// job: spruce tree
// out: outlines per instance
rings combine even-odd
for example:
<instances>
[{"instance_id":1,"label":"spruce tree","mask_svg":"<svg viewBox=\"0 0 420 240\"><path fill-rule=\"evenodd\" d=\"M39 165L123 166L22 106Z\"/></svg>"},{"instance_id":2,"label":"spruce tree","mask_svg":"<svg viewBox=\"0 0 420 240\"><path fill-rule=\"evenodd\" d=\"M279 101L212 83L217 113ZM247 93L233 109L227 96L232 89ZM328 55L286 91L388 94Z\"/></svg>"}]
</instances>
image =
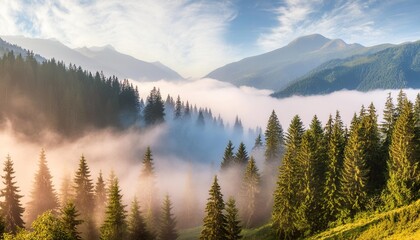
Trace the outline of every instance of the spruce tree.
<instances>
[{"instance_id":1,"label":"spruce tree","mask_svg":"<svg viewBox=\"0 0 420 240\"><path fill-rule=\"evenodd\" d=\"M196 123L198 127L204 127L205 123L204 116L202 110L200 110L197 118L197 122Z\"/></svg>"},{"instance_id":2,"label":"spruce tree","mask_svg":"<svg viewBox=\"0 0 420 240\"><path fill-rule=\"evenodd\" d=\"M400 117L399 116L402 112L403 106L405 102L406 101L408 100L405 92L401 89L400 90L397 97L397 105L395 110L396 118Z\"/></svg>"},{"instance_id":3,"label":"spruce tree","mask_svg":"<svg viewBox=\"0 0 420 240\"><path fill-rule=\"evenodd\" d=\"M64 206L61 211L61 220L64 226L64 227L73 240L80 240L82 239L79 232L77 231L77 227L84 222L78 218L80 215L77 210L76 207L73 202L69 202L64 205Z\"/></svg>"},{"instance_id":4,"label":"spruce tree","mask_svg":"<svg viewBox=\"0 0 420 240\"><path fill-rule=\"evenodd\" d=\"M175 105L174 119L180 119L182 115L182 105L181 100L179 95L178 95Z\"/></svg>"},{"instance_id":5,"label":"spruce tree","mask_svg":"<svg viewBox=\"0 0 420 240\"><path fill-rule=\"evenodd\" d=\"M65 174L62 179L61 185L60 188L60 205L63 206L68 202L68 201L73 200L74 197L70 174Z\"/></svg>"},{"instance_id":6,"label":"spruce tree","mask_svg":"<svg viewBox=\"0 0 420 240\"><path fill-rule=\"evenodd\" d=\"M243 132L243 130L242 121L238 118L240 117L236 116L233 129L235 135L236 133L236 136L242 136Z\"/></svg>"},{"instance_id":7,"label":"spruce tree","mask_svg":"<svg viewBox=\"0 0 420 240\"><path fill-rule=\"evenodd\" d=\"M226 228L227 221L225 216L223 212L225 205L223 200L223 196L221 192L221 189L218 183L217 176L215 175L213 183L209 191L209 197L207 202L205 211L206 215L203 221L204 221L203 228L200 235L200 240L224 240L227 233Z\"/></svg>"},{"instance_id":8,"label":"spruce tree","mask_svg":"<svg viewBox=\"0 0 420 240\"><path fill-rule=\"evenodd\" d=\"M266 144L265 157L267 162L277 161L280 158L281 150L283 143L283 130L280 124L276 114L274 110L273 110L269 118L266 129L265 134L265 140Z\"/></svg>"},{"instance_id":9,"label":"spruce tree","mask_svg":"<svg viewBox=\"0 0 420 240\"><path fill-rule=\"evenodd\" d=\"M125 239L126 235L126 212L125 207L122 202L122 196L121 191L119 187L118 178L114 178L109 188L108 199L106 210L105 219L103 224L100 229L101 234L100 239L105 240L116 240Z\"/></svg>"},{"instance_id":10,"label":"spruce tree","mask_svg":"<svg viewBox=\"0 0 420 240\"><path fill-rule=\"evenodd\" d=\"M343 127L343 125L340 114L337 110L334 121L330 138L326 145L327 145L327 163L325 179L324 192L324 210L326 215L325 217L327 222L335 220L339 212L340 205L339 198L340 176L344 154L345 138L345 133ZM326 137L328 136L328 132L326 130Z\"/></svg>"},{"instance_id":11,"label":"spruce tree","mask_svg":"<svg viewBox=\"0 0 420 240\"><path fill-rule=\"evenodd\" d=\"M242 218L244 222L246 227L255 226L256 222L256 218L255 214L257 209L257 205L258 195L261 189L261 178L253 156L249 159L245 172L242 184L241 193L241 200Z\"/></svg>"},{"instance_id":12,"label":"spruce tree","mask_svg":"<svg viewBox=\"0 0 420 240\"><path fill-rule=\"evenodd\" d=\"M13 162L8 155L3 167L4 175L2 175L4 187L0 192L0 196L4 200L0 202L1 206L2 214L4 218L6 232L16 233L18 229L24 227L24 221L22 220L22 216L24 209L20 202L22 195L19 195L19 189L14 180L15 176L14 177L15 172L13 166Z\"/></svg>"},{"instance_id":13,"label":"spruce tree","mask_svg":"<svg viewBox=\"0 0 420 240\"><path fill-rule=\"evenodd\" d=\"M163 204L158 228L158 239L161 240L173 240L177 238L179 236L176 229L176 221L172 213L171 212L172 208L172 204L168 195L166 195Z\"/></svg>"},{"instance_id":14,"label":"spruce tree","mask_svg":"<svg viewBox=\"0 0 420 240\"><path fill-rule=\"evenodd\" d=\"M393 208L407 204L418 196L419 186L419 156L418 141L415 135L415 119L412 107L412 103L407 100L405 100L401 107L401 112L395 124L392 136L391 144L389 150L388 170L387 193L386 202L389 208Z\"/></svg>"},{"instance_id":15,"label":"spruce tree","mask_svg":"<svg viewBox=\"0 0 420 240\"><path fill-rule=\"evenodd\" d=\"M295 190L299 189L299 182L301 177L298 173L300 172L299 165L297 158L297 153L300 147L303 133L304 131L302 123L299 116L296 115L292 120L287 133L285 143L286 147L286 151L279 169L279 172L276 189L274 193L274 203L272 217L272 224L279 238L295 238L299 236L300 230L297 219L299 219L299 214L296 210L300 204L299 193Z\"/></svg>"},{"instance_id":16,"label":"spruce tree","mask_svg":"<svg viewBox=\"0 0 420 240\"><path fill-rule=\"evenodd\" d=\"M141 201L141 205L144 206L146 223L150 232L155 232L155 228L156 224L155 223L157 215L159 209L156 205L157 200L155 186L155 176L152 152L148 146L144 155L142 165L142 170L140 175L141 197L142 195Z\"/></svg>"},{"instance_id":17,"label":"spruce tree","mask_svg":"<svg viewBox=\"0 0 420 240\"><path fill-rule=\"evenodd\" d=\"M261 133L259 133L255 140L253 149L251 150L258 150L262 148L263 146L262 138Z\"/></svg>"},{"instance_id":18,"label":"spruce tree","mask_svg":"<svg viewBox=\"0 0 420 240\"><path fill-rule=\"evenodd\" d=\"M154 238L153 237L149 232L146 227L145 219L142 215L137 199L135 198L132 203L128 221L128 239L131 240L139 240L137 239L151 240Z\"/></svg>"},{"instance_id":19,"label":"spruce tree","mask_svg":"<svg viewBox=\"0 0 420 240\"><path fill-rule=\"evenodd\" d=\"M229 168L233 163L235 159L234 154L234 147L230 139L225 149L223 158L221 164L221 169L223 170Z\"/></svg>"},{"instance_id":20,"label":"spruce tree","mask_svg":"<svg viewBox=\"0 0 420 240\"><path fill-rule=\"evenodd\" d=\"M242 225L241 227L240 222L238 219L238 210L236 207L236 203L234 198L230 197L227 202L226 205L226 235L224 239L229 240L235 240L242 239L241 233L242 229Z\"/></svg>"},{"instance_id":21,"label":"spruce tree","mask_svg":"<svg viewBox=\"0 0 420 240\"><path fill-rule=\"evenodd\" d=\"M157 124L164 122L165 110L164 103L161 96L160 91L160 90L155 87L151 90L149 97L148 95L147 99L147 103L144 109L144 120L145 118L146 125L150 125Z\"/></svg>"},{"instance_id":22,"label":"spruce tree","mask_svg":"<svg viewBox=\"0 0 420 240\"><path fill-rule=\"evenodd\" d=\"M107 199L106 192L106 185L102 175L102 171L100 171L95 186L94 196L95 204L95 208L96 222L98 223L102 220L104 216Z\"/></svg>"},{"instance_id":23,"label":"spruce tree","mask_svg":"<svg viewBox=\"0 0 420 240\"><path fill-rule=\"evenodd\" d=\"M93 225L94 201L94 188L91 177L89 168L85 158L82 154L80 160L78 169L75 174L74 181L75 185L74 186L74 203L76 207L81 213L81 218L85 221L81 224L80 229L84 238L88 238L90 239L96 237L96 229Z\"/></svg>"},{"instance_id":24,"label":"spruce tree","mask_svg":"<svg viewBox=\"0 0 420 240\"><path fill-rule=\"evenodd\" d=\"M32 223L36 218L44 212L48 210L56 210L58 207L58 199L53 186L52 181L52 177L48 168L44 149L40 152L40 157L38 165L38 171L35 176L34 185L31 194L31 200L28 204L27 212L28 210L27 221L28 223Z\"/></svg>"},{"instance_id":25,"label":"spruce tree","mask_svg":"<svg viewBox=\"0 0 420 240\"><path fill-rule=\"evenodd\" d=\"M340 188L342 203L342 215L353 217L356 212L364 209L363 208L367 197L367 186L369 171L366 161L365 141L364 140L365 130L362 123L353 120L352 124L349 139L345 149L343 166L341 174L341 183Z\"/></svg>"},{"instance_id":26,"label":"spruce tree","mask_svg":"<svg viewBox=\"0 0 420 240\"><path fill-rule=\"evenodd\" d=\"M235 155L235 163L243 166L247 164L249 158L248 153L247 153L245 144L242 142L241 142Z\"/></svg>"}]
</instances>

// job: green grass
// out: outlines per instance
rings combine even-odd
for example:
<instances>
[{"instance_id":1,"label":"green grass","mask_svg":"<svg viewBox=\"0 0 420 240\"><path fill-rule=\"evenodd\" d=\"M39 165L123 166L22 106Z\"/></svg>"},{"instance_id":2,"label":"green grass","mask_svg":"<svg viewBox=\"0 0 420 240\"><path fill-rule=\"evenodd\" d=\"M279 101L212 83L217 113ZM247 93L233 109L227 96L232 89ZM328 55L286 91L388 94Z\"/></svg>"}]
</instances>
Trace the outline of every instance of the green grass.
<instances>
[{"instance_id":1,"label":"green grass","mask_svg":"<svg viewBox=\"0 0 420 240\"><path fill-rule=\"evenodd\" d=\"M401 239L408 240L420 239L420 200L419 200L409 205L386 212L361 216L350 223L345 224L332 228L313 236L306 238L311 240L322 239L326 239L330 240L335 239L359 239L363 240L374 239L388 239L397 240ZM242 234L245 240L272 240L276 239L274 233L269 223L258 228L252 229L243 229ZM179 240L193 240L198 239L201 231L201 227L198 227L189 229L181 230Z\"/></svg>"}]
</instances>

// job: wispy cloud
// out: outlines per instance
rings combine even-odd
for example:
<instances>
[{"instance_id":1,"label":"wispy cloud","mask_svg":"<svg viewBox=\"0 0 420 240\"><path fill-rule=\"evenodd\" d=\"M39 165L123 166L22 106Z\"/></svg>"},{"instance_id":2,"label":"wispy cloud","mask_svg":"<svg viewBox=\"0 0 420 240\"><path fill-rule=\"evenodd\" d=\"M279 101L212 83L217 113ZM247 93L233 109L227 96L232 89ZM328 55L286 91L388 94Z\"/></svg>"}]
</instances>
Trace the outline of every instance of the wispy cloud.
<instances>
[{"instance_id":1,"label":"wispy cloud","mask_svg":"<svg viewBox=\"0 0 420 240\"><path fill-rule=\"evenodd\" d=\"M45 38L55 38L72 47L93 46L111 44L118 50L146 61L160 61L178 71L185 76L200 76L226 62L233 60L236 51L224 41L224 36L227 26L235 14L230 3L223 1L197 1L183 0L177 1L155 0L129 0L123 1L115 0L93 1L59 0L27 1L23 0L7 1L2 6L0 12L1 27L0 34L19 34Z\"/></svg>"},{"instance_id":2,"label":"wispy cloud","mask_svg":"<svg viewBox=\"0 0 420 240\"><path fill-rule=\"evenodd\" d=\"M280 7L274 10L277 14L278 25L261 34L257 42L260 47L265 50L271 50L283 46L297 37L315 33L319 33L332 38L341 38L349 42L357 42L369 45L385 39L381 38L387 34L387 30L378 23L378 14L386 14L383 12L388 5L387 1L363 1L357 0L345 1L341 0L337 1L315 0L316 1L294 0L287 0Z\"/></svg>"}]
</instances>

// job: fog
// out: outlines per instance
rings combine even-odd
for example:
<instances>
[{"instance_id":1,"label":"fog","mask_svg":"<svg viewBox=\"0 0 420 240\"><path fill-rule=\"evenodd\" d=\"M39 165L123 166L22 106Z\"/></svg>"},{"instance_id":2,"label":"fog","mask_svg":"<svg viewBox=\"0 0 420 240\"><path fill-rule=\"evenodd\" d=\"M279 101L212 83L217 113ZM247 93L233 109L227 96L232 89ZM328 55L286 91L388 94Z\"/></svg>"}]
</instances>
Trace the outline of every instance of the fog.
<instances>
[{"instance_id":1,"label":"fog","mask_svg":"<svg viewBox=\"0 0 420 240\"><path fill-rule=\"evenodd\" d=\"M219 173L220 164L227 141L233 138L236 151L240 141L245 141L249 155L254 155L260 172L264 169L264 161L261 152L257 154L251 152L254 136L247 135L235 136L224 132L222 133L209 123L203 128L198 127L194 118L182 127L169 118L167 124L145 129L129 129L122 132L111 130L94 131L76 140L55 142L56 136L47 134L42 144L23 141L12 133L9 126L0 132L0 159L2 163L9 153L14 163L17 184L23 196L23 207L28 201L41 149L45 148L48 164L53 176L53 182L57 193L60 187L62 179L70 174L72 180L82 154L86 157L94 184L100 170L106 179L113 170L120 181L124 201L128 206L135 196L141 197L142 193L139 184L142 160L147 146L151 146L156 172L156 187L158 199L168 192L174 204L174 211L180 219L186 207L186 198L193 198L197 223L201 221L208 192L214 175ZM279 100L269 97L270 91L245 87L237 88L229 84L210 79L205 79L198 81L186 81L178 83L163 81L138 84L142 99L146 97L154 86L159 87L164 99L168 93L175 98L179 94L182 99L198 106L211 108L214 116L220 115L232 125L237 115L241 118L245 128L265 127L268 118L272 110L276 111L285 131L294 114L299 114L307 126L315 113L324 124L329 114L334 114L336 110L340 111L345 123L349 123L354 112L358 112L362 104L367 106L373 101L381 118L387 93L391 92L395 100L399 91L393 90L386 90L364 93L353 91L341 91L324 96L294 97ZM225 197L238 196L239 182L238 170L221 177L220 184ZM404 90L410 100L414 100L418 90Z\"/></svg>"}]
</instances>

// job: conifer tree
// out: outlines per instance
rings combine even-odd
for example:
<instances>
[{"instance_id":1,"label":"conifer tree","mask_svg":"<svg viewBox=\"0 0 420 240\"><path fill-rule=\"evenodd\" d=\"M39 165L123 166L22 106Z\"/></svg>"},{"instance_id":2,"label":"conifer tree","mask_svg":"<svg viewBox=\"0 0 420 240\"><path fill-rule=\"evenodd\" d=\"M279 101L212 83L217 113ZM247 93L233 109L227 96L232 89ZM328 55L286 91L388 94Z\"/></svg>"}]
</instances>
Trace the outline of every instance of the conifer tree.
<instances>
[{"instance_id":1,"label":"conifer tree","mask_svg":"<svg viewBox=\"0 0 420 240\"><path fill-rule=\"evenodd\" d=\"M95 209L96 221L97 223L102 220L104 216L107 199L106 192L106 186L105 182L103 178L102 171L100 171L97 180L95 187L94 195L95 203Z\"/></svg>"},{"instance_id":2,"label":"conifer tree","mask_svg":"<svg viewBox=\"0 0 420 240\"><path fill-rule=\"evenodd\" d=\"M420 93L418 94L417 94L414 106L414 113L416 125L414 126L416 126L416 130L419 135L420 133ZM419 136L418 137L419 139Z\"/></svg>"},{"instance_id":3,"label":"conifer tree","mask_svg":"<svg viewBox=\"0 0 420 240\"><path fill-rule=\"evenodd\" d=\"M408 203L417 197L420 185L419 178L419 156L418 141L415 135L415 120L411 102L405 100L401 108L401 112L395 124L392 136L391 144L389 150L390 157L388 161L388 169L387 194L386 202L390 208L401 206Z\"/></svg>"},{"instance_id":4,"label":"conifer tree","mask_svg":"<svg viewBox=\"0 0 420 240\"><path fill-rule=\"evenodd\" d=\"M204 127L205 123L204 116L202 110L199 110L198 116L197 119L197 126L202 127Z\"/></svg>"},{"instance_id":5,"label":"conifer tree","mask_svg":"<svg viewBox=\"0 0 420 240\"><path fill-rule=\"evenodd\" d=\"M91 177L89 168L86 161L85 157L82 155L80 159L78 170L76 171L74 181L75 185L74 186L74 204L79 211L80 209L81 217L84 221L81 225L81 231L83 236L90 239L96 237L96 230L93 223L94 203L94 188Z\"/></svg>"},{"instance_id":6,"label":"conifer tree","mask_svg":"<svg viewBox=\"0 0 420 240\"><path fill-rule=\"evenodd\" d=\"M172 213L171 212L172 208L172 204L168 195L166 195L163 203L160 220L159 224L158 237L159 240L173 240L177 238L178 234L176 228L176 221Z\"/></svg>"},{"instance_id":7,"label":"conifer tree","mask_svg":"<svg viewBox=\"0 0 420 240\"><path fill-rule=\"evenodd\" d=\"M80 240L82 239L79 232L77 230L78 225L82 224L84 222L78 218L80 215L77 210L76 207L73 202L67 202L61 211L61 220L66 230L71 237L72 240Z\"/></svg>"},{"instance_id":8,"label":"conifer tree","mask_svg":"<svg viewBox=\"0 0 420 240\"><path fill-rule=\"evenodd\" d=\"M108 198L108 202L106 208L105 220L100 230L101 234L100 238L103 240L116 240L125 239L126 235L126 212L125 207L122 202L122 196L121 191L119 187L118 178L115 178L111 183L109 189Z\"/></svg>"},{"instance_id":9,"label":"conifer tree","mask_svg":"<svg viewBox=\"0 0 420 240\"><path fill-rule=\"evenodd\" d=\"M270 116L268 121L267 126L265 133L265 140L266 144L265 157L267 162L277 161L280 157L281 152L281 148L283 144L283 130L280 124L276 114L274 110L273 110Z\"/></svg>"},{"instance_id":10,"label":"conifer tree","mask_svg":"<svg viewBox=\"0 0 420 240\"><path fill-rule=\"evenodd\" d=\"M234 147L230 139L225 149L223 158L221 164L221 170L226 169L233 164L234 160L235 160L234 153Z\"/></svg>"},{"instance_id":11,"label":"conifer tree","mask_svg":"<svg viewBox=\"0 0 420 240\"><path fill-rule=\"evenodd\" d=\"M147 147L143 160L142 165L142 170L140 175L141 197L142 195L141 201L141 205L144 206L146 223L150 232L155 232L155 228L156 224L155 223L158 211L158 206L156 206L157 198L156 200L155 180L155 176L152 152L150 148L151 147Z\"/></svg>"},{"instance_id":12,"label":"conifer tree","mask_svg":"<svg viewBox=\"0 0 420 240\"><path fill-rule=\"evenodd\" d=\"M131 240L139 240L137 239L151 240L154 238L153 237L149 232L146 227L145 219L142 215L137 199L135 198L132 203L128 221L128 239Z\"/></svg>"},{"instance_id":13,"label":"conifer tree","mask_svg":"<svg viewBox=\"0 0 420 240\"><path fill-rule=\"evenodd\" d=\"M366 161L365 141L363 139L365 134L365 130L362 123L354 120L352 123L349 140L345 148L344 159L341 175L341 183L340 187L342 203L342 212L343 216L349 216L353 217L356 212L362 210L367 197L367 186L369 170Z\"/></svg>"},{"instance_id":14,"label":"conifer tree","mask_svg":"<svg viewBox=\"0 0 420 240\"><path fill-rule=\"evenodd\" d=\"M326 217L326 221L332 221L335 219L339 212L340 205L339 198L340 176L344 154L345 138L345 133L343 127L343 125L340 114L337 110L330 138L327 144L327 168L325 177L324 194L324 206ZM328 137L328 131L326 135Z\"/></svg>"},{"instance_id":15,"label":"conifer tree","mask_svg":"<svg viewBox=\"0 0 420 240\"><path fill-rule=\"evenodd\" d=\"M396 119L397 119L402 112L402 109L405 102L406 101L408 100L405 92L401 89L400 90L397 97L397 105L395 111L396 117L395 115Z\"/></svg>"},{"instance_id":16,"label":"conifer tree","mask_svg":"<svg viewBox=\"0 0 420 240\"><path fill-rule=\"evenodd\" d=\"M174 119L180 119L182 115L182 105L181 100L179 95L178 95L175 105Z\"/></svg>"},{"instance_id":17,"label":"conifer tree","mask_svg":"<svg viewBox=\"0 0 420 240\"><path fill-rule=\"evenodd\" d=\"M238 219L238 210L236 207L236 203L234 198L230 197L227 202L226 205L226 235L224 239L229 240L237 240L242 239L241 233L242 229L242 225L241 227L240 222Z\"/></svg>"},{"instance_id":18,"label":"conifer tree","mask_svg":"<svg viewBox=\"0 0 420 240\"><path fill-rule=\"evenodd\" d=\"M257 204L257 198L261 188L260 183L261 185L261 178L253 156L249 159L245 172L242 184L241 194L241 198L242 218L244 222L246 227L254 226L255 222L255 215Z\"/></svg>"},{"instance_id":19,"label":"conifer tree","mask_svg":"<svg viewBox=\"0 0 420 240\"><path fill-rule=\"evenodd\" d=\"M213 183L209 191L209 197L206 206L206 215L203 220L204 222L200 237L201 240L224 240L227 233L226 228L227 221L225 216L223 213L225 206L222 193L221 194L221 189L218 183L217 176L215 176Z\"/></svg>"},{"instance_id":20,"label":"conifer tree","mask_svg":"<svg viewBox=\"0 0 420 240\"><path fill-rule=\"evenodd\" d=\"M60 188L60 206L64 206L68 201L73 200L73 191L70 174L65 174L62 179L61 185Z\"/></svg>"},{"instance_id":21,"label":"conifer tree","mask_svg":"<svg viewBox=\"0 0 420 240\"><path fill-rule=\"evenodd\" d=\"M52 177L48 168L45 153L43 149L40 154L40 157L38 165L39 167L38 171L35 176L35 179L33 189L31 193L31 200L28 204L28 209L27 222L32 223L36 218L44 212L48 210L56 210L58 207L58 199L52 184Z\"/></svg>"},{"instance_id":22,"label":"conifer tree","mask_svg":"<svg viewBox=\"0 0 420 240\"><path fill-rule=\"evenodd\" d=\"M299 222L295 221L300 217L297 211L300 201L298 192L295 190L299 189L299 182L301 177L298 173L300 172L299 165L297 158L297 153L300 147L303 133L304 132L303 125L298 114L292 120L287 133L285 143L286 147L286 151L279 169L279 172L276 189L274 193L274 203L272 217L273 227L276 231L280 239L281 238L296 238L300 233Z\"/></svg>"},{"instance_id":23,"label":"conifer tree","mask_svg":"<svg viewBox=\"0 0 420 240\"><path fill-rule=\"evenodd\" d=\"M248 153L247 153L245 144L242 142L241 142L235 155L235 163L241 165L246 165L248 161L249 158Z\"/></svg>"},{"instance_id":24,"label":"conifer tree","mask_svg":"<svg viewBox=\"0 0 420 240\"><path fill-rule=\"evenodd\" d=\"M184 117L185 119L189 119L191 116L191 111L190 106L188 101L187 101L184 111Z\"/></svg>"},{"instance_id":25,"label":"conifer tree","mask_svg":"<svg viewBox=\"0 0 420 240\"><path fill-rule=\"evenodd\" d=\"M261 133L259 133L255 140L254 146L252 150L257 150L262 148L263 146L262 138Z\"/></svg>"},{"instance_id":26,"label":"conifer tree","mask_svg":"<svg viewBox=\"0 0 420 240\"><path fill-rule=\"evenodd\" d=\"M146 124L147 125L158 124L164 122L165 110L164 104L160 93L160 90L155 87L151 90L149 97L148 95L147 99L147 103L144 109L144 117Z\"/></svg>"},{"instance_id":27,"label":"conifer tree","mask_svg":"<svg viewBox=\"0 0 420 240\"><path fill-rule=\"evenodd\" d=\"M4 175L2 175L4 187L1 191L0 196L3 200L0 203L1 208L4 219L6 232L16 233L17 230L24 227L24 221L22 220L22 216L24 209L20 202L22 195L19 195L19 191L20 191L16 185L16 181L14 181L15 175L14 177L15 172L13 166L13 162L8 155L3 167Z\"/></svg>"},{"instance_id":28,"label":"conifer tree","mask_svg":"<svg viewBox=\"0 0 420 240\"><path fill-rule=\"evenodd\" d=\"M236 116L233 129L235 134L238 136L240 136L243 134L243 130L242 121L238 118L240 117Z\"/></svg>"}]
</instances>

